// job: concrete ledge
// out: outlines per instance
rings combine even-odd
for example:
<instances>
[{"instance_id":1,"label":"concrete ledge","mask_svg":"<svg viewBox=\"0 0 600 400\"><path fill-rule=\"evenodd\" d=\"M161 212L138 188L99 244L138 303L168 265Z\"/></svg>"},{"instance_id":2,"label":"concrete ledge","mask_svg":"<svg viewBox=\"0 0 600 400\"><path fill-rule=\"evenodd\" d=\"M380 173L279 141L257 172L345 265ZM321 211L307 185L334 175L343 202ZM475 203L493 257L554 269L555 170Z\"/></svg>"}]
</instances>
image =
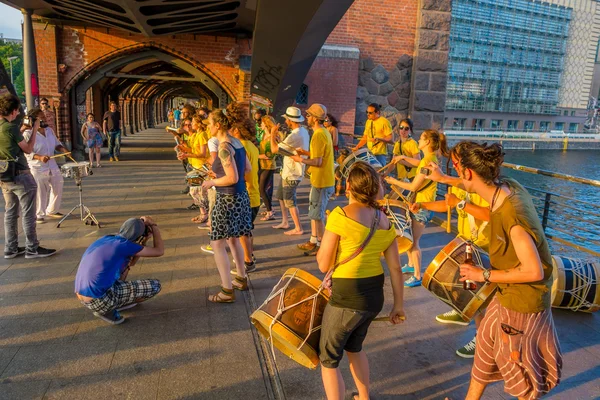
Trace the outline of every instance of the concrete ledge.
<instances>
[{"instance_id":1,"label":"concrete ledge","mask_svg":"<svg viewBox=\"0 0 600 400\"><path fill-rule=\"evenodd\" d=\"M319 52L318 57L336 58L353 59L359 59L360 54L360 50L356 47L349 46L335 45L324 45Z\"/></svg>"}]
</instances>

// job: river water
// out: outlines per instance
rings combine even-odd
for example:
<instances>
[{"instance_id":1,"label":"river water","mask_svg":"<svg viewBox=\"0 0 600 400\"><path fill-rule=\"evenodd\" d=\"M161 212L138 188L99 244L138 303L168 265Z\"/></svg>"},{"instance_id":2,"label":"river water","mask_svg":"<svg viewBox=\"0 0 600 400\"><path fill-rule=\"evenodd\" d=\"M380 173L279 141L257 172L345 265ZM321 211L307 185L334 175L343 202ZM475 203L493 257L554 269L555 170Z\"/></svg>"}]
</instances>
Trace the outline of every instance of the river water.
<instances>
[{"instance_id":1,"label":"river water","mask_svg":"<svg viewBox=\"0 0 600 400\"><path fill-rule=\"evenodd\" d=\"M600 197L600 188L539 175L504 168L502 173L514 178L527 187L557 194L565 197L553 197L552 200L560 204L551 203L551 209L548 233L566 239L600 252ZM506 150L505 161L510 163L542 169L590 179L600 180L600 151L593 151L577 150L564 152L556 150L539 150L535 151L515 150ZM530 190L533 196L544 197L542 193ZM567 235L554 229L554 227L567 231ZM579 239L569 234L577 235L585 239Z\"/></svg>"}]
</instances>

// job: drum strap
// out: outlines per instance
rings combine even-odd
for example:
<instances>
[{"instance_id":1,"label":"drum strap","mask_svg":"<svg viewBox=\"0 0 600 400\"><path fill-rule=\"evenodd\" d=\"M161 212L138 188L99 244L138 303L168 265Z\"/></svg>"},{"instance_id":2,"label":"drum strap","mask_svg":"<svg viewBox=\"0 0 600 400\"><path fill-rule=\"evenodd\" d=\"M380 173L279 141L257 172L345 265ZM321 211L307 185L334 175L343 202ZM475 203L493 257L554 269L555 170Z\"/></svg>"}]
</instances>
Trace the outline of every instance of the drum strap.
<instances>
[{"instance_id":1,"label":"drum strap","mask_svg":"<svg viewBox=\"0 0 600 400\"><path fill-rule=\"evenodd\" d=\"M477 228L474 216L468 213L467 214L467 215L471 232L471 239L474 243L478 240L479 236L483 231L486 227L488 223L487 221L483 221L479 227L480 228ZM468 203L471 203L469 194L467 192L467 195L465 199Z\"/></svg>"}]
</instances>

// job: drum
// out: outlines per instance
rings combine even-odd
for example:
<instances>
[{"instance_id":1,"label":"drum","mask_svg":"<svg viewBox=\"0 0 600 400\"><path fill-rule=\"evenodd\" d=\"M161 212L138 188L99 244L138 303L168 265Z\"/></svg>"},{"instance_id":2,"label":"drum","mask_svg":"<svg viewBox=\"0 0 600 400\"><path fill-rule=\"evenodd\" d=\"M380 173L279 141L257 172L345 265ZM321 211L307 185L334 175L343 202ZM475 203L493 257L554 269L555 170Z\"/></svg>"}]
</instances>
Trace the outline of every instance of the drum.
<instances>
[{"instance_id":1,"label":"drum","mask_svg":"<svg viewBox=\"0 0 600 400\"><path fill-rule=\"evenodd\" d=\"M279 143L278 146L278 153L284 156L294 156L298 155L297 151L292 147L288 145L285 143Z\"/></svg>"},{"instance_id":2,"label":"drum","mask_svg":"<svg viewBox=\"0 0 600 400\"><path fill-rule=\"evenodd\" d=\"M459 281L460 277L459 265L465 261L465 253L466 241L460 237L456 237L442 249L429 265L424 274L422 285L435 296L458 312L465 321L469 322L480 308L485 308L491 300L496 289L496 283L478 283L475 291L463 290L463 283ZM491 268L488 255L474 245L474 251L473 258L479 266L487 269Z\"/></svg>"},{"instance_id":3,"label":"drum","mask_svg":"<svg viewBox=\"0 0 600 400\"><path fill-rule=\"evenodd\" d=\"M318 352L322 316L329 297L328 292L321 289L321 281L309 273L295 268L287 270L265 301L250 317L252 323L258 331L262 335L270 341L272 352L274 347L304 367L315 369L319 363Z\"/></svg>"},{"instance_id":4,"label":"drum","mask_svg":"<svg viewBox=\"0 0 600 400\"><path fill-rule=\"evenodd\" d=\"M62 165L61 168L61 173L64 178L79 178L89 176L93 173L89 163L85 162L80 163L74 162L70 162Z\"/></svg>"},{"instance_id":5,"label":"drum","mask_svg":"<svg viewBox=\"0 0 600 400\"><path fill-rule=\"evenodd\" d=\"M377 170L382 169L382 166L377 160L370 152L367 148L362 148L355 152L348 155L340 165L340 171L343 177L347 178L351 167L356 161L364 162L370 165Z\"/></svg>"},{"instance_id":6,"label":"drum","mask_svg":"<svg viewBox=\"0 0 600 400\"><path fill-rule=\"evenodd\" d=\"M558 256L553 256L553 282L551 294L551 299L552 307L558 308L569 309L573 311L594 312L600 310L600 268L599 264L591 261Z\"/></svg>"},{"instance_id":7,"label":"drum","mask_svg":"<svg viewBox=\"0 0 600 400\"><path fill-rule=\"evenodd\" d=\"M205 164L199 169L195 169L191 171L186 174L186 180L189 186L201 186L204 181L207 178L208 174L208 168Z\"/></svg>"},{"instance_id":8,"label":"drum","mask_svg":"<svg viewBox=\"0 0 600 400\"><path fill-rule=\"evenodd\" d=\"M383 206L384 206L386 215L395 227L397 236L398 250L399 254L405 253L407 251L413 246L412 223L408 206L408 205L402 201L389 199L385 199L378 202Z\"/></svg>"}]
</instances>

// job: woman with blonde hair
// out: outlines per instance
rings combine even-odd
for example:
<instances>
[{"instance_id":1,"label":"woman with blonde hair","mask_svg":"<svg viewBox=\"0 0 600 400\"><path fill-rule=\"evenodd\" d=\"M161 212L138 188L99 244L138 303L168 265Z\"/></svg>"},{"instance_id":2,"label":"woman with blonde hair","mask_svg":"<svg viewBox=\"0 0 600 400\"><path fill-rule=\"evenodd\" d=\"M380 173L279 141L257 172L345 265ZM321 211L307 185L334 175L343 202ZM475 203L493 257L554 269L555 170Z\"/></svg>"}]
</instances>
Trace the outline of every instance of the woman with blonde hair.
<instances>
[{"instance_id":1,"label":"woman with blonde hair","mask_svg":"<svg viewBox=\"0 0 600 400\"><path fill-rule=\"evenodd\" d=\"M395 229L389 220L383 215L377 202L381 186L378 173L367 163L355 163L350 170L347 180L348 205L343 208L337 207L329 215L317 259L320 271L327 274L326 282L331 286L332 294L323 314L319 347L322 377L327 400L343 400L345 393L345 384L338 366L345 351L349 359L350 367L358 392L354 399L369 399L369 363L362 346L370 324L383 307L384 301L383 287L385 278L380 256L383 251L390 274L394 300L392 310L389 315L391 323L398 324L404 320L402 275L399 263Z\"/></svg>"},{"instance_id":2,"label":"woman with blonde hair","mask_svg":"<svg viewBox=\"0 0 600 400\"><path fill-rule=\"evenodd\" d=\"M247 276L244 266L244 253L240 241L240 237L251 234L252 228L250 201L244 178L247 171L251 171L251 166L242 142L229 134L233 120L224 110L216 110L210 113L208 120L208 130L212 136L218 139L218 155L211 166L216 178L204 181L202 185L204 189L216 188L216 200L211 213L210 242L221 280L221 290L216 294L209 296L208 300L217 303L230 303L235 301L235 294L233 289L242 290L248 290ZM230 275L231 268L226 248L228 244L234 259L237 273L233 282Z\"/></svg>"},{"instance_id":3,"label":"woman with blonde hair","mask_svg":"<svg viewBox=\"0 0 600 400\"><path fill-rule=\"evenodd\" d=\"M429 202L435 201L437 189L437 183L427 179L425 173L421 173L423 168L432 162L437 164L438 160L437 156L438 152L446 156L449 154L444 133L429 129L423 132L420 137L418 143L419 150L423 151L423 158L419 160L402 155L397 156L393 158L393 162L407 164L417 168L415 178L410 182L406 182L390 177L385 178L386 182L415 193L414 203ZM432 219L432 212L421 208L417 213L411 213L413 242L412 246L408 251L409 264L402 268L402 273L415 273L405 283L405 287L415 287L421 285L421 260L422 256L419 242L426 225Z\"/></svg>"}]
</instances>

